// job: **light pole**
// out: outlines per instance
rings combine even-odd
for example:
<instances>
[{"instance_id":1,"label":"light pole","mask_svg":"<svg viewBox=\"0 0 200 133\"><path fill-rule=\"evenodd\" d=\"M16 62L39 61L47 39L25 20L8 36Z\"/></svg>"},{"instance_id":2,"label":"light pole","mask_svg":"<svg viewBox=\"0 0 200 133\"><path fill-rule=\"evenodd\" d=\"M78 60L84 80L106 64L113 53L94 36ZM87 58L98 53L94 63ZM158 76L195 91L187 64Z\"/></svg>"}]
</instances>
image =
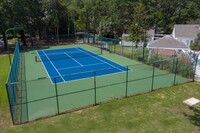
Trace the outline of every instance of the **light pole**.
<instances>
[{"instance_id":1,"label":"light pole","mask_svg":"<svg viewBox=\"0 0 200 133\"><path fill-rule=\"evenodd\" d=\"M24 26L22 25L18 25L14 26L14 28L10 28L5 31L5 41L6 45L5 43L5 49L7 49L9 57L9 62L11 66L11 59L8 45L7 36L7 32L9 31L13 31L14 33L14 38L15 36L15 31L18 30L24 30Z\"/></svg>"}]
</instances>

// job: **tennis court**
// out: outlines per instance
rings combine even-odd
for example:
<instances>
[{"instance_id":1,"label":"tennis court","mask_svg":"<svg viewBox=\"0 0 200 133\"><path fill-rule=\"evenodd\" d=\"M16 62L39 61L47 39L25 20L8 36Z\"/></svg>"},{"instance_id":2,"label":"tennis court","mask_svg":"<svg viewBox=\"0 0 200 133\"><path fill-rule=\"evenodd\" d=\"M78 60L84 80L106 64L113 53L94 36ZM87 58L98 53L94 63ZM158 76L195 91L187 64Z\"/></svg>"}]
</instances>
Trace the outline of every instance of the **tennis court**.
<instances>
[{"instance_id":1,"label":"tennis court","mask_svg":"<svg viewBox=\"0 0 200 133\"><path fill-rule=\"evenodd\" d=\"M54 82L55 84L55 76L56 78L56 83L60 83L73 80L77 80L85 78L89 78L94 76L94 71L96 76L100 76L104 75L117 73L126 71L127 68L124 67L114 62L109 60L89 51L79 47L75 47L77 48L68 48L49 50L41 50L37 51L38 54L53 84ZM76 74L78 73L83 73L81 76Z\"/></svg>"},{"instance_id":2,"label":"tennis court","mask_svg":"<svg viewBox=\"0 0 200 133\"><path fill-rule=\"evenodd\" d=\"M31 49L21 52L18 47L17 47L13 62L11 74L7 85L10 97L10 103L13 116L13 121L16 123L22 123L66 112L68 112L105 102L118 98L126 97L140 93L148 92L158 88L168 87L177 84L188 82L191 80L167 71L161 70L152 65L148 65L114 54L110 53L99 48L83 44L54 46L48 48L40 49ZM165 63L172 63L171 67L176 70L175 59L167 61ZM14 79L21 76L20 80ZM158 63L162 65L162 62Z\"/></svg>"}]
</instances>

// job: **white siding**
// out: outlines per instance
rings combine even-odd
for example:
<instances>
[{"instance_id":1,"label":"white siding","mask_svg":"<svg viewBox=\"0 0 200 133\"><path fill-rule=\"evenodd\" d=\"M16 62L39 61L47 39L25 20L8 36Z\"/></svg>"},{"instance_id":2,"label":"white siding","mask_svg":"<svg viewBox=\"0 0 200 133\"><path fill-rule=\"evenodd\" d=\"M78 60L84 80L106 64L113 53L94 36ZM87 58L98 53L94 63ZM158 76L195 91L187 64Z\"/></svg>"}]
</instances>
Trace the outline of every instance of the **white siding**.
<instances>
[{"instance_id":1,"label":"white siding","mask_svg":"<svg viewBox=\"0 0 200 133\"><path fill-rule=\"evenodd\" d=\"M194 42L195 38L187 38L179 37L174 38L184 43L185 45L190 46L191 42Z\"/></svg>"},{"instance_id":2,"label":"white siding","mask_svg":"<svg viewBox=\"0 0 200 133\"><path fill-rule=\"evenodd\" d=\"M175 35L175 28L173 28L172 37L175 38L176 38Z\"/></svg>"},{"instance_id":3,"label":"white siding","mask_svg":"<svg viewBox=\"0 0 200 133\"><path fill-rule=\"evenodd\" d=\"M134 43L131 41L122 40L122 41L121 45L124 46L135 46L137 44L135 43ZM138 43L138 46L143 46L143 43Z\"/></svg>"}]
</instances>

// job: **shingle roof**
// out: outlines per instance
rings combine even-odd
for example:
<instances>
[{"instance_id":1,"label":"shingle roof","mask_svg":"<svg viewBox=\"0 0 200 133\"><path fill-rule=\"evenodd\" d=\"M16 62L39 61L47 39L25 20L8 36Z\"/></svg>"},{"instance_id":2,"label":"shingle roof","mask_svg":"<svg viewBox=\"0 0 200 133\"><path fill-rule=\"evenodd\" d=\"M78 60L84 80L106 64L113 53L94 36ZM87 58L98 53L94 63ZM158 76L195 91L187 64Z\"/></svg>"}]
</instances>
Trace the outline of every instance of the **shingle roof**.
<instances>
[{"instance_id":1,"label":"shingle roof","mask_svg":"<svg viewBox=\"0 0 200 133\"><path fill-rule=\"evenodd\" d=\"M192 38L196 38L198 33L200 32L200 26L198 25L189 25L185 24L185 25L176 24L174 27L175 33L175 37L181 37Z\"/></svg>"},{"instance_id":2,"label":"shingle roof","mask_svg":"<svg viewBox=\"0 0 200 133\"><path fill-rule=\"evenodd\" d=\"M175 39L170 35L167 35L157 40L153 41L148 44L148 48L156 48L171 49L188 49L188 47L182 42Z\"/></svg>"}]
</instances>

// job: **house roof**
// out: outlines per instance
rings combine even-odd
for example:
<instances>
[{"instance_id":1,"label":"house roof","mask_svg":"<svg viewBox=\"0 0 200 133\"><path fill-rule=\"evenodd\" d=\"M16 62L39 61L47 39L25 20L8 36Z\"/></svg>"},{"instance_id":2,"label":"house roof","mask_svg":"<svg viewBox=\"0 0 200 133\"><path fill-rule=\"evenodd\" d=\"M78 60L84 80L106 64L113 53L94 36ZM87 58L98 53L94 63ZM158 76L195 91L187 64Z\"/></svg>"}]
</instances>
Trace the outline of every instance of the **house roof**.
<instances>
[{"instance_id":1,"label":"house roof","mask_svg":"<svg viewBox=\"0 0 200 133\"><path fill-rule=\"evenodd\" d=\"M175 37L179 37L192 38L196 38L198 33L200 32L200 26L198 25L190 25L184 24L186 25L176 24L174 27Z\"/></svg>"},{"instance_id":2,"label":"house roof","mask_svg":"<svg viewBox=\"0 0 200 133\"><path fill-rule=\"evenodd\" d=\"M177 40L170 35L167 35L157 40L151 41L148 45L147 47L150 48L155 48L170 49L188 49L188 47L182 42Z\"/></svg>"}]
</instances>

